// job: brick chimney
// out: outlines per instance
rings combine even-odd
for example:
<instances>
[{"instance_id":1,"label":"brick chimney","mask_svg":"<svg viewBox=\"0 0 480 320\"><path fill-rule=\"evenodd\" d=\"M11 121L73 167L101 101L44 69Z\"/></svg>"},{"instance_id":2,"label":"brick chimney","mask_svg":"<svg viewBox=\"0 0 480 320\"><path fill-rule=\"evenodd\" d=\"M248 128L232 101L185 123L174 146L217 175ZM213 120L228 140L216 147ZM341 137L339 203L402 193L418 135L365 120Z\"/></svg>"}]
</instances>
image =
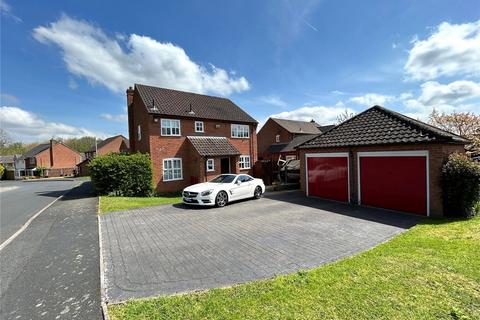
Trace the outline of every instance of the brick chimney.
<instances>
[{"instance_id":1,"label":"brick chimney","mask_svg":"<svg viewBox=\"0 0 480 320\"><path fill-rule=\"evenodd\" d=\"M131 86L126 90L127 100L128 124L130 146L130 148L131 152L136 150L135 141L136 140L134 135L135 133L135 124L134 119L133 104L134 90Z\"/></svg>"},{"instance_id":2,"label":"brick chimney","mask_svg":"<svg viewBox=\"0 0 480 320\"><path fill-rule=\"evenodd\" d=\"M50 139L50 146L49 150L50 154L50 167L53 167L54 165L54 153L53 148L55 144L55 142L52 137L52 139Z\"/></svg>"}]
</instances>

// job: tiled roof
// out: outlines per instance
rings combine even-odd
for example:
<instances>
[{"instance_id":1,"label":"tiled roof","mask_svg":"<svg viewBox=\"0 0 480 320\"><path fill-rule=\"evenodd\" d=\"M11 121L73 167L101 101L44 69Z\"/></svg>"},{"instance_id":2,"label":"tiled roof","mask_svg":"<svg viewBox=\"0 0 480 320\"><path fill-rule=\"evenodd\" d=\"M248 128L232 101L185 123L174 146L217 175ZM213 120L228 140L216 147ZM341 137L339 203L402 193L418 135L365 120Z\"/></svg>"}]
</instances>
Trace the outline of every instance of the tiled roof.
<instances>
[{"instance_id":1,"label":"tiled roof","mask_svg":"<svg viewBox=\"0 0 480 320\"><path fill-rule=\"evenodd\" d=\"M4 156L0 156L0 163L5 164L13 163L15 158L15 155L6 155Z\"/></svg>"},{"instance_id":2,"label":"tiled roof","mask_svg":"<svg viewBox=\"0 0 480 320\"><path fill-rule=\"evenodd\" d=\"M41 144L34 147L25 153L23 156L25 159L31 157L33 157L43 151L48 149L50 146L50 144L48 143L43 143L45 144Z\"/></svg>"},{"instance_id":3,"label":"tiled roof","mask_svg":"<svg viewBox=\"0 0 480 320\"><path fill-rule=\"evenodd\" d=\"M334 127L336 126L334 125L326 125L322 126L318 125L317 127L319 128L322 133L327 131L333 128Z\"/></svg>"},{"instance_id":4,"label":"tiled roof","mask_svg":"<svg viewBox=\"0 0 480 320\"><path fill-rule=\"evenodd\" d=\"M302 148L360 146L365 145L394 144L400 144L428 142L443 142L463 144L469 143L467 139L432 126L379 106L374 106L357 115L313 139L298 147Z\"/></svg>"},{"instance_id":5,"label":"tiled roof","mask_svg":"<svg viewBox=\"0 0 480 320\"><path fill-rule=\"evenodd\" d=\"M198 153L202 156L221 156L240 155L240 151L230 143L226 137L198 136L187 136L189 140Z\"/></svg>"},{"instance_id":6,"label":"tiled roof","mask_svg":"<svg viewBox=\"0 0 480 320\"><path fill-rule=\"evenodd\" d=\"M270 145L267 152L272 153L288 152L295 151L296 147L316 137L318 135L300 135L298 136L297 136L288 143L278 143Z\"/></svg>"},{"instance_id":7,"label":"tiled roof","mask_svg":"<svg viewBox=\"0 0 480 320\"><path fill-rule=\"evenodd\" d=\"M286 130L291 133L298 134L317 134L321 132L318 125L314 122L301 121L295 120L280 119L276 118L270 118Z\"/></svg>"},{"instance_id":8,"label":"tiled roof","mask_svg":"<svg viewBox=\"0 0 480 320\"><path fill-rule=\"evenodd\" d=\"M178 116L203 119L208 119L240 122L247 123L256 123L258 122L249 115L238 106L230 100L226 98L210 96L187 92L138 84L135 84L135 88L139 93L145 105L147 106L148 112L163 115Z\"/></svg>"},{"instance_id":9,"label":"tiled roof","mask_svg":"<svg viewBox=\"0 0 480 320\"><path fill-rule=\"evenodd\" d=\"M122 135L115 135L117 136L110 137L102 141L97 144L97 149L99 149L106 145L118 137L122 137L123 140L128 148L129 148L129 140ZM96 148L94 144L89 150L89 152L95 152L96 150Z\"/></svg>"}]
</instances>

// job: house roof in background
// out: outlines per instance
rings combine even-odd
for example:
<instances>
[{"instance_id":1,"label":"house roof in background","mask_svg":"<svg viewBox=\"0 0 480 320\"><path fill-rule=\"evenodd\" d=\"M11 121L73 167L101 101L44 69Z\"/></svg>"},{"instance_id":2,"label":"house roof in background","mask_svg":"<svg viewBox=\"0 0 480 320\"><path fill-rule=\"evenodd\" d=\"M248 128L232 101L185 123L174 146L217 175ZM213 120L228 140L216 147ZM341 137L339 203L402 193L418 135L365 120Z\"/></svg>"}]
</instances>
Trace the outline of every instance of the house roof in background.
<instances>
[{"instance_id":1,"label":"house roof in background","mask_svg":"<svg viewBox=\"0 0 480 320\"><path fill-rule=\"evenodd\" d=\"M317 134L321 132L321 129L320 129L318 124L314 122L306 121L292 120L273 118L269 118L289 132L291 133L298 134Z\"/></svg>"},{"instance_id":2,"label":"house roof in background","mask_svg":"<svg viewBox=\"0 0 480 320\"><path fill-rule=\"evenodd\" d=\"M197 136L187 136L188 139L196 150L201 156L218 156L237 155L241 155L238 149L230 143L226 137Z\"/></svg>"},{"instance_id":3,"label":"house roof in background","mask_svg":"<svg viewBox=\"0 0 480 320\"><path fill-rule=\"evenodd\" d=\"M28 151L23 155L23 158L27 159L25 158L33 157L43 151L49 149L50 145L50 143L43 143L45 144L40 144L34 147Z\"/></svg>"},{"instance_id":4,"label":"house roof in background","mask_svg":"<svg viewBox=\"0 0 480 320\"><path fill-rule=\"evenodd\" d=\"M312 134L314 135L301 135L297 136L288 143L278 143L270 145L267 152L272 153L288 152L295 151L296 147L318 136L317 134Z\"/></svg>"},{"instance_id":5,"label":"house roof in background","mask_svg":"<svg viewBox=\"0 0 480 320\"><path fill-rule=\"evenodd\" d=\"M302 148L360 146L367 145L394 144L432 142L442 142L464 144L468 143L467 139L395 112L379 106L374 106L357 115L298 147Z\"/></svg>"},{"instance_id":6,"label":"house roof in background","mask_svg":"<svg viewBox=\"0 0 480 320\"><path fill-rule=\"evenodd\" d=\"M193 93L169 89L137 84L135 84L135 88L139 93L149 113L164 115L188 117L193 118L218 120L248 123L257 123L257 121L249 115L238 106L230 100L226 98L212 96ZM155 107L153 109L153 101ZM193 111L192 115L189 111Z\"/></svg>"},{"instance_id":7,"label":"house roof in background","mask_svg":"<svg viewBox=\"0 0 480 320\"><path fill-rule=\"evenodd\" d=\"M328 125L320 126L322 125L317 125L321 132L323 133L333 128L334 127L336 126L334 125Z\"/></svg>"},{"instance_id":8,"label":"house roof in background","mask_svg":"<svg viewBox=\"0 0 480 320\"><path fill-rule=\"evenodd\" d=\"M0 156L0 163L4 164L13 163L15 159L15 155L3 155L5 156Z\"/></svg>"},{"instance_id":9,"label":"house roof in background","mask_svg":"<svg viewBox=\"0 0 480 320\"><path fill-rule=\"evenodd\" d=\"M97 149L99 149L111 142L115 139L119 137L121 137L125 143L128 148L130 148L129 140L122 135L115 135L117 136L109 137L102 141L97 144ZM95 145L93 145L89 150L89 152L95 152L96 150Z\"/></svg>"}]
</instances>

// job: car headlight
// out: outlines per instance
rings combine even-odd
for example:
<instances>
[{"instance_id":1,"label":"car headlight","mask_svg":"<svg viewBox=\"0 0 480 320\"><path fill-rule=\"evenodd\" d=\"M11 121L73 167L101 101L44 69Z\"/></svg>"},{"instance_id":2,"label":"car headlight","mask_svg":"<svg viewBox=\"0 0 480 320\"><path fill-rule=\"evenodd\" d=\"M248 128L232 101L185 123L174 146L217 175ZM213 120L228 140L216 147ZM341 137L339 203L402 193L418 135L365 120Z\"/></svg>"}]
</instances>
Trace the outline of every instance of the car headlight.
<instances>
[{"instance_id":1,"label":"car headlight","mask_svg":"<svg viewBox=\"0 0 480 320\"><path fill-rule=\"evenodd\" d=\"M201 196L206 196L210 195L213 191L213 189L209 189L211 190L208 190L201 192Z\"/></svg>"}]
</instances>

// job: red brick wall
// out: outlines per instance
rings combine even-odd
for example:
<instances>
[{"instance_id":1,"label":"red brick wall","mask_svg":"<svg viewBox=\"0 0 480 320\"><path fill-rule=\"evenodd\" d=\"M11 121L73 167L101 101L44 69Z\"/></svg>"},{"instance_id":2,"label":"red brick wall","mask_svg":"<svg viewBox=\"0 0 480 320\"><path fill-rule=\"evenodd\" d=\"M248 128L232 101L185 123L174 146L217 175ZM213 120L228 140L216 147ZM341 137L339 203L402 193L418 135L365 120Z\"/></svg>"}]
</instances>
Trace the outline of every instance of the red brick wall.
<instances>
[{"instance_id":1,"label":"red brick wall","mask_svg":"<svg viewBox=\"0 0 480 320\"><path fill-rule=\"evenodd\" d=\"M243 155L250 155L252 169L241 171L251 174L253 170L253 166L257 159L257 148L256 125L250 124L250 138L244 139L231 138L231 122L202 119L195 119L183 117L165 117L149 114L137 92L127 90L127 97L129 120L129 135L131 152L150 153L154 171L153 176L154 186L157 192L168 192L179 191L197 181L201 182L205 180L205 163L206 159L198 155L185 136L223 136L228 138L231 144L235 146ZM176 181L163 181L163 161L167 158L182 158L183 179ZM179 119L181 123L181 136L160 136L160 130L161 118ZM204 133L195 133L195 121L204 121ZM232 172L239 172L238 158L231 163ZM142 136L139 142L137 138L137 124L141 124ZM216 158L215 167L217 175L220 171L220 158ZM213 178L213 174L208 173L207 179Z\"/></svg>"},{"instance_id":2,"label":"red brick wall","mask_svg":"<svg viewBox=\"0 0 480 320\"><path fill-rule=\"evenodd\" d=\"M345 152L352 152L350 158L350 198L352 203L358 203L358 183L357 152L380 151L398 151L421 150L429 150L429 167L430 211L431 216L443 216L442 194L440 182L441 168L448 155L455 152L465 153L464 146L460 145L442 144L413 144L411 145L372 146L367 147L341 148L307 149L300 149L300 161L301 159L300 176L301 190L305 193L305 153L312 153Z\"/></svg>"},{"instance_id":3,"label":"red brick wall","mask_svg":"<svg viewBox=\"0 0 480 320\"><path fill-rule=\"evenodd\" d=\"M53 165L51 165L51 168L58 169L72 168L76 168L76 165L82 161L81 156L79 153L60 143L53 143Z\"/></svg>"},{"instance_id":4,"label":"red brick wall","mask_svg":"<svg viewBox=\"0 0 480 320\"><path fill-rule=\"evenodd\" d=\"M105 145L98 149L98 155L105 155L109 153L113 153L128 152L128 149L123 141L123 138L119 136L114 139L110 141Z\"/></svg>"},{"instance_id":5,"label":"red brick wall","mask_svg":"<svg viewBox=\"0 0 480 320\"><path fill-rule=\"evenodd\" d=\"M270 158L267 152L269 145L276 143L276 135L280 135L280 139L278 143L288 143L293 139L293 135L286 130L271 119L268 119L267 121L258 133L258 156L265 159Z\"/></svg>"}]
</instances>

